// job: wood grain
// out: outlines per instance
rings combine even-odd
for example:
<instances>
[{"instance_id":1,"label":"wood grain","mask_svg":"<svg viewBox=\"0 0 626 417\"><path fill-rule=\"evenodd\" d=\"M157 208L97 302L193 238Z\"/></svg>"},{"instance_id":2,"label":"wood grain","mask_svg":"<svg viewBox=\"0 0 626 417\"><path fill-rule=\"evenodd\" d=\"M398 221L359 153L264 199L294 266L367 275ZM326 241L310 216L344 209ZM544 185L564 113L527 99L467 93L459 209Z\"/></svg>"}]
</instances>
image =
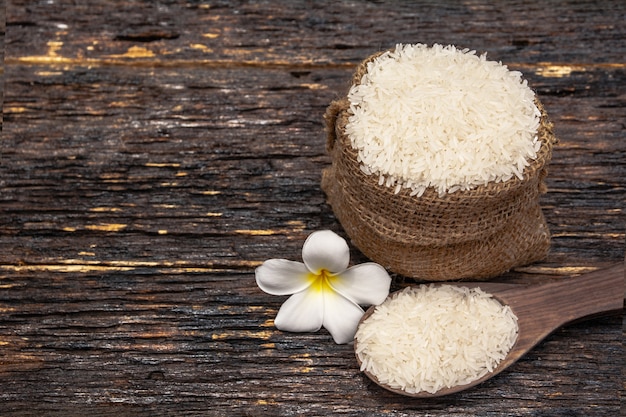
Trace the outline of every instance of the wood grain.
<instances>
[{"instance_id":1,"label":"wood grain","mask_svg":"<svg viewBox=\"0 0 626 417\"><path fill-rule=\"evenodd\" d=\"M309 334L280 333L272 321L284 298L265 295L255 285L253 269L267 258L299 259L303 240L315 229L342 231L319 188L320 172L330 161L325 153L322 114L331 100L345 93L355 64L371 53L401 42L450 43L473 48L522 72L539 95L555 125L560 144L555 151L542 204L553 236L552 250L547 260L506 274L501 282L534 282L597 269L624 259L624 194L626 186L624 22L623 3L510 1L497 6L484 1L444 2L170 1L150 2L119 0L92 2L10 0L6 7L3 126L0 159L0 415L281 415L426 415L617 416L624 382L621 318L598 319L559 330L508 371L468 392L435 400L414 401L383 391L358 372L351 346L335 345L326 331ZM352 249L352 263L366 262L365 256ZM394 275L394 289L410 282Z\"/></svg>"}]
</instances>

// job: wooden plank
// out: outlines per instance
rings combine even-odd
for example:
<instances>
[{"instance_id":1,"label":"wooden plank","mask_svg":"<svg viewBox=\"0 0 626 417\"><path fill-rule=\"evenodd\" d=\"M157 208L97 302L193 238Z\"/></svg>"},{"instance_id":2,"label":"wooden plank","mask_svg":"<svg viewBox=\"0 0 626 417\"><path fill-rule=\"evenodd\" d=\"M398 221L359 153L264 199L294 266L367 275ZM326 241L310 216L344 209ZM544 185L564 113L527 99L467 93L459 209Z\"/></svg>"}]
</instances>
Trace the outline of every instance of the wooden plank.
<instances>
[{"instance_id":1,"label":"wooden plank","mask_svg":"<svg viewBox=\"0 0 626 417\"><path fill-rule=\"evenodd\" d=\"M288 69L212 69L209 73L201 68L159 70L133 67L132 73L116 67L71 67L42 72L41 67L19 66L10 68L11 86L7 96L2 178L5 186L2 196L4 211L9 220L1 226L4 232L15 236L1 247L6 261L40 264L128 261L170 261L172 246L181 249L189 266L212 265L217 255L224 264L260 261L275 249L292 258L299 256L299 244L310 230L326 227L337 228L319 185L320 172L328 163L321 115L350 75L350 70L313 70L307 76L292 76ZM555 152L548 179L549 193L542 198L554 238L550 264L574 266L613 261L623 256L623 230L616 229L623 207L625 159L619 106L611 104L611 95L625 79L622 71L580 73L568 84L581 94L560 95L557 87L563 80L531 74L531 81L551 115L560 143ZM235 89L228 83L233 79L241 80ZM287 236L287 246L280 243Z\"/></svg>"},{"instance_id":2,"label":"wooden plank","mask_svg":"<svg viewBox=\"0 0 626 417\"><path fill-rule=\"evenodd\" d=\"M319 214L323 210L329 215L319 185L320 170L327 161L321 115L328 102L315 96L309 80L293 77L283 70L272 70L259 76L256 70L214 70L207 76L205 71L195 69L188 73L171 70L159 77L149 77L151 70L137 70L135 87L123 87L126 101L120 99L119 88L111 81L119 72L114 67L88 71L80 68L57 75L43 75L40 88L24 84L15 101L7 104L7 108L26 108L39 97L49 97L49 102L37 101L36 106L15 114L26 124L10 124L5 136L6 150L4 157L11 161L10 170L4 176L7 186L3 195L5 212L12 220L3 225L5 233L20 234L4 248L26 263L58 263L61 259L138 260L163 261L172 258L171 247L187 241L186 260L193 266L202 266L222 253L228 262L265 258L249 242L266 240L276 247L284 246L285 235L297 252L307 231L321 227ZM79 91L90 88L93 83L103 86L69 102L80 103L80 109L99 107L102 113L77 115L73 105L65 111L56 104L66 90ZM248 86L239 85L236 94L227 82L234 76L249 80ZM283 108L293 95L303 105L301 110ZM120 238L134 236L120 254ZM170 97L154 104L154 94ZM32 141L33 132L41 132L42 138ZM310 115L311 106L315 107L317 117ZM78 235L83 245L74 247ZM122 104L103 104L112 101Z\"/></svg>"},{"instance_id":3,"label":"wooden plank","mask_svg":"<svg viewBox=\"0 0 626 417\"><path fill-rule=\"evenodd\" d=\"M498 6L479 0L464 2L220 2L168 1L155 3L113 0L84 4L11 0L7 12L4 121L0 160L0 414L5 415L281 415L497 415L514 413L521 416L617 415L623 386L622 318L601 318L560 329L507 372L471 391L431 401L415 401L380 390L358 371L351 346L335 345L327 332L293 334L276 331L272 321L285 297L269 297L255 286L253 270L262 260L277 257L299 260L302 242L311 231L326 228L343 233L318 186L322 168L328 165L322 119L327 103L346 92L354 65L371 53L401 42L452 43L472 47L523 72L546 107L561 141L555 151L542 204L554 239L548 260L504 275L502 281L531 282L594 269L624 258L623 198L626 185L624 110L624 5L619 1L509 2ZM395 275L393 290L411 281ZM367 260L352 248L353 263Z\"/></svg>"},{"instance_id":4,"label":"wooden plank","mask_svg":"<svg viewBox=\"0 0 626 417\"><path fill-rule=\"evenodd\" d=\"M466 393L431 401L410 401L378 389L358 372L350 345L334 345L326 331L312 334L287 334L274 329L271 321L279 306L278 300L262 294L254 286L251 276L180 275L146 271L142 274L122 271L109 273L49 273L33 275L22 273L3 279L3 318L0 330L3 335L1 378L3 404L22 410L27 404L35 409L48 409L49 405L77 413L94 408L105 415L109 407L125 403L129 412L134 404L159 415L189 411L219 415L226 410L239 414L279 413L283 415L328 414L342 410L349 415L376 409L378 415L392 415L396 412L450 412L454 415L523 406L530 413L545 409L564 415L573 410L579 412L608 413L616 407L614 394L619 389L620 371L612 358L621 351L620 318L607 318L564 328L534 350L510 371ZM584 401L577 390L585 392Z\"/></svg>"},{"instance_id":5,"label":"wooden plank","mask_svg":"<svg viewBox=\"0 0 626 417\"><path fill-rule=\"evenodd\" d=\"M203 2L165 2L149 4L124 0L109 0L95 4L73 4L69 8L62 2L42 2L34 4L25 0L12 0L7 12L7 22L9 26L8 57L44 63L102 60L113 63L131 61L176 65L185 63L216 62L220 64L285 65L330 65L355 64L374 51L388 48L398 43L448 43L488 52L496 60L530 62L565 62L578 64L623 63L622 30L619 17L624 15L624 5L618 0L606 1L600 4L591 0L554 2L548 5L538 2L512 1L499 5L479 0L464 2L413 1L386 3L284 1L270 3L237 1Z\"/></svg>"}]
</instances>

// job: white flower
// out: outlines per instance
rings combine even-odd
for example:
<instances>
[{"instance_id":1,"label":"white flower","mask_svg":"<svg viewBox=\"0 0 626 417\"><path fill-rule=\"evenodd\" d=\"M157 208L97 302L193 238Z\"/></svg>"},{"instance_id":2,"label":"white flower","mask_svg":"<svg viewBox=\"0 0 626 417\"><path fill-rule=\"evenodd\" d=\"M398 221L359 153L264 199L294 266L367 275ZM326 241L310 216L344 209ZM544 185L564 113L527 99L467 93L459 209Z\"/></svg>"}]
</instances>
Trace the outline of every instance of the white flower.
<instances>
[{"instance_id":1,"label":"white flower","mask_svg":"<svg viewBox=\"0 0 626 417\"><path fill-rule=\"evenodd\" d=\"M383 267L375 263L365 263L348 268L349 260L349 248L345 240L331 231L325 230L312 233L305 241L302 251L303 263L282 259L269 259L255 270L257 285L265 292L274 295L291 295L281 307L274 321L276 327L280 330L298 332L318 331L323 325L330 333L337 344L349 343L353 340L358 323L364 312L360 305L377 305L383 302L389 294L391 278Z\"/></svg>"}]
</instances>

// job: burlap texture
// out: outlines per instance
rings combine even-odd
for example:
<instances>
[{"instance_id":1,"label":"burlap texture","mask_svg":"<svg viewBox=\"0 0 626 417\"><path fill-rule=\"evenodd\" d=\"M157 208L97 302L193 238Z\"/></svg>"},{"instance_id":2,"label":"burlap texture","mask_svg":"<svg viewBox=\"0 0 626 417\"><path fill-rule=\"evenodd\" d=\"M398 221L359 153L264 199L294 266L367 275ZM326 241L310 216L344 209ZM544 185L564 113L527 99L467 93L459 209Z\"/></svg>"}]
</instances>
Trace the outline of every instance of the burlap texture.
<instances>
[{"instance_id":1,"label":"burlap texture","mask_svg":"<svg viewBox=\"0 0 626 417\"><path fill-rule=\"evenodd\" d=\"M542 145L536 159L524 170L523 179L514 178L506 182L492 183L466 191L459 191L440 197L434 189L428 188L422 196L410 196L411 189L404 188L396 195L393 188L378 184L378 175L366 175L360 169L356 151L344 131L350 113L348 100L345 98L331 103L325 114L328 137L327 148L333 164L323 172L322 187L335 214L353 243L368 257L391 271L414 278L435 281L473 278L477 279L497 276L515 267L543 259L547 255L550 244L550 234L539 204L539 194L545 191L544 177L556 138L541 102L535 101L542 114L538 135ZM352 82L359 83L370 57L358 67Z\"/></svg>"}]
</instances>

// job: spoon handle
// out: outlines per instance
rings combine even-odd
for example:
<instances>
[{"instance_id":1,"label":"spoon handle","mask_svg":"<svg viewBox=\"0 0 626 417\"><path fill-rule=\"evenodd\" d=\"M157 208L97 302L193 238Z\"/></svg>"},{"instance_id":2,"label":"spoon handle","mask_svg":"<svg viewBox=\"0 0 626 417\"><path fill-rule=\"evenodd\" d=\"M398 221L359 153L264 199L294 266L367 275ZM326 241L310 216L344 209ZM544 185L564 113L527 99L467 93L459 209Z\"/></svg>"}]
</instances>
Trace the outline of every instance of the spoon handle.
<instances>
[{"instance_id":1,"label":"spoon handle","mask_svg":"<svg viewBox=\"0 0 626 417\"><path fill-rule=\"evenodd\" d=\"M519 292L502 293L506 303L510 305L519 317L531 318L531 322L526 323L534 329L544 329L543 334L538 336L543 337L565 324L586 317L622 309L624 305L624 287L625 279L623 262L607 268L569 278L566 278L540 285L530 286Z\"/></svg>"},{"instance_id":2,"label":"spoon handle","mask_svg":"<svg viewBox=\"0 0 626 417\"><path fill-rule=\"evenodd\" d=\"M553 301L552 308L558 311L559 322L554 324L559 326L581 318L622 309L624 304L624 263L622 262L607 268L545 285L544 289Z\"/></svg>"}]
</instances>

